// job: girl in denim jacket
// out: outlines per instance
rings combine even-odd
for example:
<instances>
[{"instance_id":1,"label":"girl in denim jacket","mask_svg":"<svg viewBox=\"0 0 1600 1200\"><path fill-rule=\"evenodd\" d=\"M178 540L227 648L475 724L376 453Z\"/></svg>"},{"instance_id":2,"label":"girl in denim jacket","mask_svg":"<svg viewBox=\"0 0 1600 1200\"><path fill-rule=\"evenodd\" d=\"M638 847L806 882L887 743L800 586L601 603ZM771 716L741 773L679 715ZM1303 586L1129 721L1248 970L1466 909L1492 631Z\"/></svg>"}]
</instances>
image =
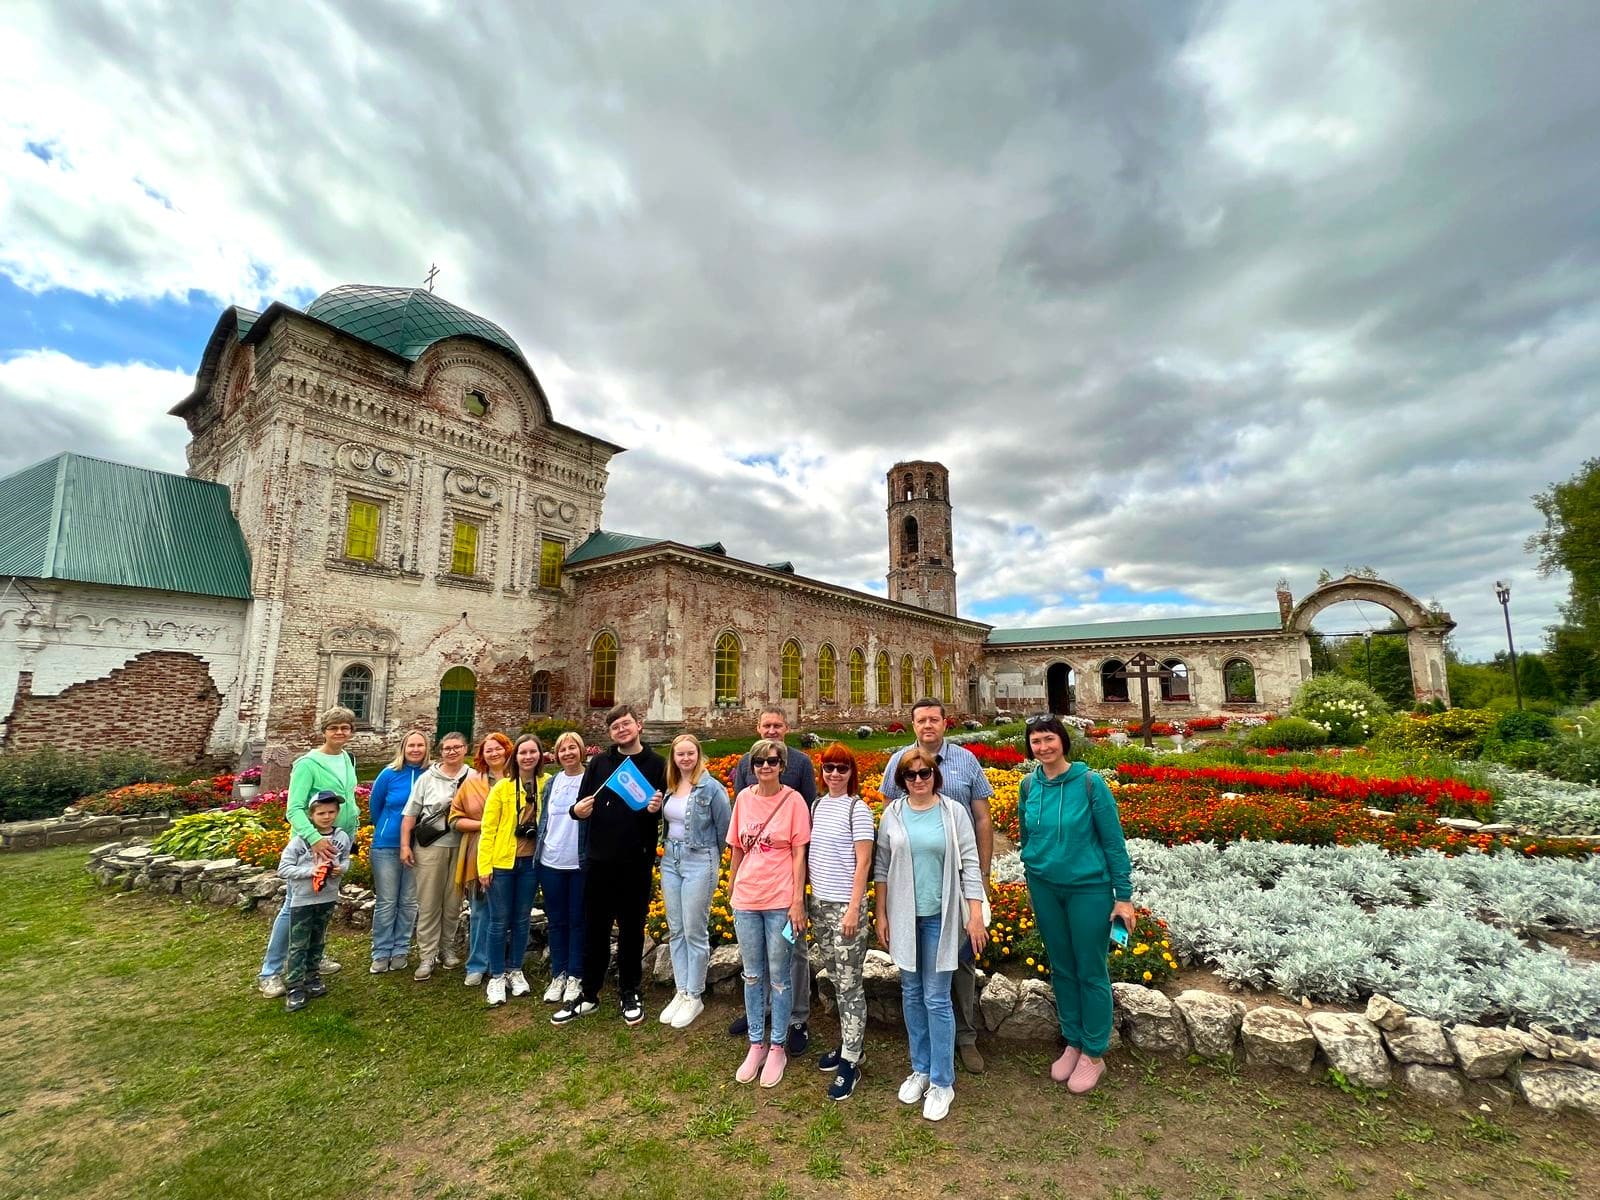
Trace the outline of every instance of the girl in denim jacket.
<instances>
[{"instance_id":1,"label":"girl in denim jacket","mask_svg":"<svg viewBox=\"0 0 1600 1200\"><path fill-rule=\"evenodd\" d=\"M669 943L677 994L661 1013L660 1021L677 1029L687 1028L701 1013L710 951L708 927L711 903L720 875L721 853L731 819L731 803L726 787L707 770L699 742L693 734L681 734L673 740L667 768L668 787L663 806L663 847L661 861L661 884L669 930Z\"/></svg>"}]
</instances>

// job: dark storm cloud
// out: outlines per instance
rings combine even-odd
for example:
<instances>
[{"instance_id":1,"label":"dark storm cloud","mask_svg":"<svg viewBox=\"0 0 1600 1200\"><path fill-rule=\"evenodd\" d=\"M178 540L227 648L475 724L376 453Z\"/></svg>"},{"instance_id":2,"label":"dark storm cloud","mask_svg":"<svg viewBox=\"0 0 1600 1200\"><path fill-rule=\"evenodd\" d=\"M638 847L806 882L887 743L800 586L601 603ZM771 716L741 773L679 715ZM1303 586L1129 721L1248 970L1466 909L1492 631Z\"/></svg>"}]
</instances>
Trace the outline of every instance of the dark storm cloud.
<instances>
[{"instance_id":1,"label":"dark storm cloud","mask_svg":"<svg viewBox=\"0 0 1600 1200\"><path fill-rule=\"evenodd\" d=\"M1600 18L1584 6L1114 4L585 6L573 10L427 5L404 9L284 6L269 24L230 6L46 6L22 19L46 72L71 73L83 110L57 119L42 90L35 124L84 161L96 135L130 144L186 221L12 188L0 264L16 277L137 295L185 285L233 302L258 279L279 290L416 279L437 259L441 293L506 325L544 375L560 418L637 447L614 463L606 525L707 541L852 585L883 579L883 471L898 457L939 457L951 467L962 597L1055 596L1050 616L1105 615L1086 570L1144 591L1177 588L1217 608L1268 609L1280 573L1304 593L1320 569L1366 564L1455 612L1470 650L1494 646L1493 578L1513 574L1534 628L1551 616L1560 581L1535 582L1520 544L1535 522L1528 495L1572 471L1600 438L1600 219L1593 201L1600 175ZM777 453L782 472L734 461Z\"/></svg>"}]
</instances>

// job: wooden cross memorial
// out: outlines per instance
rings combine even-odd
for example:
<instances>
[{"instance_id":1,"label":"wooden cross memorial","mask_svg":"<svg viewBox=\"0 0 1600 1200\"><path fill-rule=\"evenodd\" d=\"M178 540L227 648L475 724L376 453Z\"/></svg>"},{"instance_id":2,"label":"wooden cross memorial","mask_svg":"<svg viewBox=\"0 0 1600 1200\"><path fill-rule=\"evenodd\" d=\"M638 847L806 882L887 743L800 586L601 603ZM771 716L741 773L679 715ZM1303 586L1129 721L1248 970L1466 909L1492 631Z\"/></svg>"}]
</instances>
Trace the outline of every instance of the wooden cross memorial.
<instances>
[{"instance_id":1,"label":"wooden cross memorial","mask_svg":"<svg viewBox=\"0 0 1600 1200\"><path fill-rule=\"evenodd\" d=\"M1140 685L1143 741L1145 748L1153 748L1153 744L1149 684L1151 679L1170 679L1175 673L1146 652L1141 651L1130 658L1122 669L1112 673L1113 678L1138 680Z\"/></svg>"}]
</instances>

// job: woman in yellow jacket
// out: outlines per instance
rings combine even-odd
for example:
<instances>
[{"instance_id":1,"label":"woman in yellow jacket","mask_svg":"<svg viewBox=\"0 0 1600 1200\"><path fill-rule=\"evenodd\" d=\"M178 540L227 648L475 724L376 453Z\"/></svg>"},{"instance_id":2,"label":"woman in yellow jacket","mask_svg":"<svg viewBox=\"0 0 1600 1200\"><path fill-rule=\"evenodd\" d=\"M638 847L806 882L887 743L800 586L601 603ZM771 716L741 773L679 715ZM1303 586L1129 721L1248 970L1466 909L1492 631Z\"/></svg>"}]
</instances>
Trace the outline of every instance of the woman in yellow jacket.
<instances>
[{"instance_id":1,"label":"woman in yellow jacket","mask_svg":"<svg viewBox=\"0 0 1600 1200\"><path fill-rule=\"evenodd\" d=\"M543 750L537 736L525 735L516 742L507 776L495 784L486 799L477 851L478 880L489 896L489 978L485 992L489 1006L505 1004L508 992L514 997L528 995L531 988L521 968L529 937L530 915L536 888L535 858L540 774L543 766Z\"/></svg>"}]
</instances>

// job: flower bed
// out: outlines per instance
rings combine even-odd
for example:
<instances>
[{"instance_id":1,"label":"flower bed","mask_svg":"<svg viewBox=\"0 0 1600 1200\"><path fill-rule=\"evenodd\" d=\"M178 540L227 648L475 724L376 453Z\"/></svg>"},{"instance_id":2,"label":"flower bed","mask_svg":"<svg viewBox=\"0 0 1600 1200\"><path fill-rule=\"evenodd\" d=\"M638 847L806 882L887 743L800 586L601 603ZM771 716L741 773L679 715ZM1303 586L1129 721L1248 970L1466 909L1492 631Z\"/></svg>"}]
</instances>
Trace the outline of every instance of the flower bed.
<instances>
[{"instance_id":1,"label":"flower bed","mask_svg":"<svg viewBox=\"0 0 1600 1200\"><path fill-rule=\"evenodd\" d=\"M203 779L184 784L156 783L136 783L83 798L74 805L79 812L91 815L140 815L162 813L197 812L217 805L220 801L215 793L212 779Z\"/></svg>"},{"instance_id":2,"label":"flower bed","mask_svg":"<svg viewBox=\"0 0 1600 1200\"><path fill-rule=\"evenodd\" d=\"M1600 788L1556 780L1540 773L1492 768L1488 775L1501 796L1496 809L1499 818L1540 834L1600 835Z\"/></svg>"},{"instance_id":3,"label":"flower bed","mask_svg":"<svg viewBox=\"0 0 1600 1200\"><path fill-rule=\"evenodd\" d=\"M1267 791L1298 794L1309 797L1349 800L1373 807L1393 809L1416 806L1435 815L1462 816L1482 821L1492 818L1493 796L1486 790L1474 788L1457 780L1415 777L1389 778L1364 778L1337 772L1294 769L1279 771L1229 767L1174 767L1131 764L1118 769L1120 779L1139 782L1183 783L1200 782L1229 792Z\"/></svg>"},{"instance_id":4,"label":"flower bed","mask_svg":"<svg viewBox=\"0 0 1600 1200\"><path fill-rule=\"evenodd\" d=\"M1048 957L1036 924L1024 883L996 883L992 897L988 944L977 964L987 971L1005 970L1015 977L1049 978ZM1178 969L1164 921L1159 920L1147 909L1139 909L1135 928L1131 931L1127 950L1108 946L1108 964L1113 981L1157 985L1175 976Z\"/></svg>"}]
</instances>

